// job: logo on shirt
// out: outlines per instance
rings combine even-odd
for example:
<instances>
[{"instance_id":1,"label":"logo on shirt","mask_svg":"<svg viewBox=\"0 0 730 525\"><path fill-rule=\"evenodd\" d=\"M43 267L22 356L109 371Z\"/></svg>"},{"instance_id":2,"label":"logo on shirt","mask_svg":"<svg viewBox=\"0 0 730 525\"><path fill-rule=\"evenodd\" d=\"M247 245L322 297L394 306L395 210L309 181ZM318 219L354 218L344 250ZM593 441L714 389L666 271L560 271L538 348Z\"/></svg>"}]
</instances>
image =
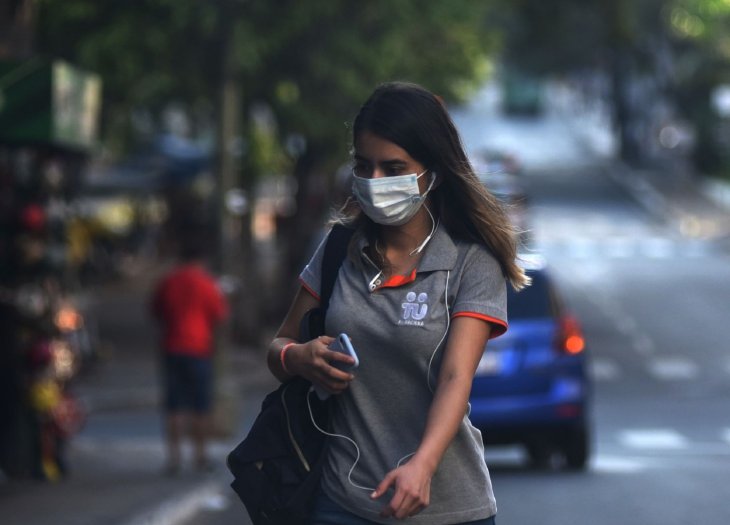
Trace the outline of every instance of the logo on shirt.
<instances>
[{"instance_id":1,"label":"logo on shirt","mask_svg":"<svg viewBox=\"0 0 730 525\"><path fill-rule=\"evenodd\" d=\"M410 292L406 295L406 299L402 306L403 312L402 317L398 323L399 325L422 326L424 325L423 319L425 318L428 312L428 304L426 304L428 298L428 294L423 292L418 294L414 292Z\"/></svg>"}]
</instances>

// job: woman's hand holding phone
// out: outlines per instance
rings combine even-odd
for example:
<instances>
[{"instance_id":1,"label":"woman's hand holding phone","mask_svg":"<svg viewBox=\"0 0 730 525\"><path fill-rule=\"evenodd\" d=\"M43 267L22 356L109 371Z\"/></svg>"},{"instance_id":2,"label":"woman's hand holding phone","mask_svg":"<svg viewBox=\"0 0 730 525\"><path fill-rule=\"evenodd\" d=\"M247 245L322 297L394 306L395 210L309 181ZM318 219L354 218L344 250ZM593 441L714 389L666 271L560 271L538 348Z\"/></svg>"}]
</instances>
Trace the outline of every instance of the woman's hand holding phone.
<instances>
[{"instance_id":1,"label":"woman's hand holding phone","mask_svg":"<svg viewBox=\"0 0 730 525\"><path fill-rule=\"evenodd\" d=\"M289 374L299 375L312 383L321 399L325 399L331 394L338 394L345 390L354 377L351 372L358 364L357 357L346 335L342 334L336 338L324 335L307 342L294 345L287 353L286 357Z\"/></svg>"},{"instance_id":2,"label":"woman's hand holding phone","mask_svg":"<svg viewBox=\"0 0 730 525\"><path fill-rule=\"evenodd\" d=\"M313 381L315 390L319 398L323 400L327 398L331 394L339 394L349 386L349 382L355 377L352 373L359 365L359 360L357 355L348 336L342 333L331 341L327 348L328 352L325 357L328 365L324 371L326 376L325 381L321 383Z\"/></svg>"}]
</instances>

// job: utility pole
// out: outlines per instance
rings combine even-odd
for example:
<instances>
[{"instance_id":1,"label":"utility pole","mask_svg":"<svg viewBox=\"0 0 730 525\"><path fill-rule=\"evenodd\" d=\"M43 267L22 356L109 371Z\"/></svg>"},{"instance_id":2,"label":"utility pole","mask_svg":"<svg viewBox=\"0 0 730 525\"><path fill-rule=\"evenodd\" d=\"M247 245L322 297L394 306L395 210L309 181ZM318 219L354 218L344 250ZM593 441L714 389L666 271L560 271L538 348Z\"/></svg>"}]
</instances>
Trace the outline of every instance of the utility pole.
<instances>
[{"instance_id":1,"label":"utility pole","mask_svg":"<svg viewBox=\"0 0 730 525\"><path fill-rule=\"evenodd\" d=\"M221 0L219 15L219 36L220 78L218 98L218 133L216 167L217 171L216 214L215 230L216 234L214 265L218 275L231 275L239 245L236 241L236 227L233 216L227 210L226 198L232 188L236 186L240 171L240 148L237 143L240 139L241 129L241 100L242 92L239 69L236 59L234 47L234 33L236 25L236 0ZM217 435L230 436L235 430L239 407L237 382L231 373L230 361L231 355L231 336L230 323L235 321L236 306L231 303L231 320L218 336L215 366L217 378L215 397L214 430Z\"/></svg>"},{"instance_id":2,"label":"utility pole","mask_svg":"<svg viewBox=\"0 0 730 525\"><path fill-rule=\"evenodd\" d=\"M241 101L242 91L238 64L235 60L234 42L235 20L235 5L233 0L223 0L221 4L220 17L220 55L221 59L218 119L219 119L217 169L218 167L217 224L216 269L221 275L230 272L232 266L231 253L237 243L234 241L235 229L232 215L227 211L226 197L232 188L236 187L241 165L238 141L241 134Z\"/></svg>"}]
</instances>

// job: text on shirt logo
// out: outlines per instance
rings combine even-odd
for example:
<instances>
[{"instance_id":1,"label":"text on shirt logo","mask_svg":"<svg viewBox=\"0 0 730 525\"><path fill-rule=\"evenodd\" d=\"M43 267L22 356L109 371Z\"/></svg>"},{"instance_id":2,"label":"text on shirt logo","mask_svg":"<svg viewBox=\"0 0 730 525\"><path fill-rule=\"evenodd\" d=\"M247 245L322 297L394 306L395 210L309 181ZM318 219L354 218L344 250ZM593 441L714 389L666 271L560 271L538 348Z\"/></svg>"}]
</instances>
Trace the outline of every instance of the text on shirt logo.
<instances>
[{"instance_id":1,"label":"text on shirt logo","mask_svg":"<svg viewBox=\"0 0 730 525\"><path fill-rule=\"evenodd\" d=\"M424 326L423 320L426 316L428 311L428 304L426 304L428 297L427 293L416 294L415 292L409 292L406 297L406 302L402 303L403 313L402 319L399 320L398 325Z\"/></svg>"}]
</instances>

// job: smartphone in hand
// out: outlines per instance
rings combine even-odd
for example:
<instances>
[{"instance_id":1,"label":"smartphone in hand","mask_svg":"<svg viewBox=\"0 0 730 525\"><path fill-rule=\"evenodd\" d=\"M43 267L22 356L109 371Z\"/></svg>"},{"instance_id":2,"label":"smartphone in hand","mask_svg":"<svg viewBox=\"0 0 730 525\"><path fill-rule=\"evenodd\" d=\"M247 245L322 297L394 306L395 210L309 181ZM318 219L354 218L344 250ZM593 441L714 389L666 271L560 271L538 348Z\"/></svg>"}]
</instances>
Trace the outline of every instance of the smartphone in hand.
<instances>
[{"instance_id":1,"label":"smartphone in hand","mask_svg":"<svg viewBox=\"0 0 730 525\"><path fill-rule=\"evenodd\" d=\"M340 333L329 346L328 349L350 356L354 359L354 363L350 364L339 361L331 361L332 366L339 369L347 372L351 372L359 366L359 360L349 337L344 333ZM330 394L317 386L314 386L315 391L320 399L324 400L328 398Z\"/></svg>"},{"instance_id":2,"label":"smartphone in hand","mask_svg":"<svg viewBox=\"0 0 730 525\"><path fill-rule=\"evenodd\" d=\"M342 353L351 357L354 359L354 364L349 364L339 361L335 361L331 364L337 368L344 371L351 371L355 369L359 366L359 359L353 347L350 339L345 333L341 333L328 347L330 350Z\"/></svg>"}]
</instances>

